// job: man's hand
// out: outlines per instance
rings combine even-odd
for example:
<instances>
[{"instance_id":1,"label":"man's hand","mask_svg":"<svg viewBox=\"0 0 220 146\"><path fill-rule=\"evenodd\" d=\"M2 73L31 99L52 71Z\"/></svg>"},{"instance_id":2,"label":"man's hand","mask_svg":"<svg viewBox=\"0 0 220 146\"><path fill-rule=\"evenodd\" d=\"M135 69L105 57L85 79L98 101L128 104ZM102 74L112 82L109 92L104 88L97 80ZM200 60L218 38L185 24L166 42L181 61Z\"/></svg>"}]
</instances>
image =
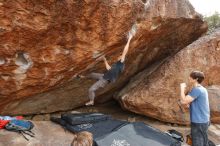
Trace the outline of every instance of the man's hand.
<instances>
[{"instance_id":1,"label":"man's hand","mask_svg":"<svg viewBox=\"0 0 220 146\"><path fill-rule=\"evenodd\" d=\"M135 35L137 31L137 26L138 25L134 24L128 34L128 40L132 38L134 35L135 37Z\"/></svg>"},{"instance_id":2,"label":"man's hand","mask_svg":"<svg viewBox=\"0 0 220 146\"><path fill-rule=\"evenodd\" d=\"M108 63L105 57L106 56L102 56L102 58L105 64L107 70L110 70L111 68L111 67Z\"/></svg>"},{"instance_id":3,"label":"man's hand","mask_svg":"<svg viewBox=\"0 0 220 146\"><path fill-rule=\"evenodd\" d=\"M128 40L130 42L133 37L134 36L130 36Z\"/></svg>"},{"instance_id":4,"label":"man's hand","mask_svg":"<svg viewBox=\"0 0 220 146\"><path fill-rule=\"evenodd\" d=\"M128 42L130 42L131 38L132 40L133 35L130 31L127 35Z\"/></svg>"},{"instance_id":5,"label":"man's hand","mask_svg":"<svg viewBox=\"0 0 220 146\"><path fill-rule=\"evenodd\" d=\"M181 83L180 86L181 91L185 91L186 87L186 83Z\"/></svg>"},{"instance_id":6,"label":"man's hand","mask_svg":"<svg viewBox=\"0 0 220 146\"><path fill-rule=\"evenodd\" d=\"M103 54L102 58L105 62L106 58Z\"/></svg>"},{"instance_id":7,"label":"man's hand","mask_svg":"<svg viewBox=\"0 0 220 146\"><path fill-rule=\"evenodd\" d=\"M102 56L96 59L97 61L106 60L105 55L102 55Z\"/></svg>"},{"instance_id":8,"label":"man's hand","mask_svg":"<svg viewBox=\"0 0 220 146\"><path fill-rule=\"evenodd\" d=\"M186 83L182 83L180 84L180 88L181 92L180 90L181 99L181 103L187 105L188 105L195 99L189 95L185 95L185 93Z\"/></svg>"}]
</instances>

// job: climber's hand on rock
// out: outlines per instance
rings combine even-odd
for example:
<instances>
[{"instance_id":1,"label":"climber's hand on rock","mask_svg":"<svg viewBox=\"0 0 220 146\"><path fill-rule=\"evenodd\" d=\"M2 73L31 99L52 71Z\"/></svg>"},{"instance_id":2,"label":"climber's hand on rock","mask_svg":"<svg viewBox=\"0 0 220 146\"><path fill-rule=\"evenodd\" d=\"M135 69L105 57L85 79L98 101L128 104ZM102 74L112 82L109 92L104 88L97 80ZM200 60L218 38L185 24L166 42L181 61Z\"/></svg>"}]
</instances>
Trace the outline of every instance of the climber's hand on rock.
<instances>
[{"instance_id":1,"label":"climber's hand on rock","mask_svg":"<svg viewBox=\"0 0 220 146\"><path fill-rule=\"evenodd\" d=\"M98 61L105 60L105 58L106 60L105 55L99 57L95 60Z\"/></svg>"}]
</instances>

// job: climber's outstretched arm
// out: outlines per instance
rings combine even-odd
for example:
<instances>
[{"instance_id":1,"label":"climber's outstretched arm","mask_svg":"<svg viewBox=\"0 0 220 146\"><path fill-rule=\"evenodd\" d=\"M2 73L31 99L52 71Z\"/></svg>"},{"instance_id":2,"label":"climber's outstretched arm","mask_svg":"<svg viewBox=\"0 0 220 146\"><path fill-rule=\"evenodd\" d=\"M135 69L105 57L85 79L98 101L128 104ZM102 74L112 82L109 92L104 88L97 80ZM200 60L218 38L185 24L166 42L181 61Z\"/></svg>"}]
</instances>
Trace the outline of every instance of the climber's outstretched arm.
<instances>
[{"instance_id":1,"label":"climber's outstretched arm","mask_svg":"<svg viewBox=\"0 0 220 146\"><path fill-rule=\"evenodd\" d=\"M124 48L123 53L122 53L120 61L123 63L125 61L125 57L128 51L131 39L132 39L132 35L131 37L129 37L128 41L125 47Z\"/></svg>"},{"instance_id":2,"label":"climber's outstretched arm","mask_svg":"<svg viewBox=\"0 0 220 146\"><path fill-rule=\"evenodd\" d=\"M103 55L103 60L105 64L107 70L110 70L111 68L111 67L108 63L105 57Z\"/></svg>"}]
</instances>

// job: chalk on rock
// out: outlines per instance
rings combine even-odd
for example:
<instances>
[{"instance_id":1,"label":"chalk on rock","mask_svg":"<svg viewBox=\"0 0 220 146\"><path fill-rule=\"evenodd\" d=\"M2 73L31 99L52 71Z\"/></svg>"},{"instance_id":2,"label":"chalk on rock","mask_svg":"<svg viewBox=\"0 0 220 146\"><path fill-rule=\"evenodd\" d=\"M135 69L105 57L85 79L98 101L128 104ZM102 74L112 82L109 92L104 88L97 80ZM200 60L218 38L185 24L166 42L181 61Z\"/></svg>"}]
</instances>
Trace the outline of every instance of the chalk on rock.
<instances>
[{"instance_id":1,"label":"chalk on rock","mask_svg":"<svg viewBox=\"0 0 220 146\"><path fill-rule=\"evenodd\" d=\"M5 59L2 57L0 57L0 65L6 64L5 63Z\"/></svg>"},{"instance_id":2,"label":"chalk on rock","mask_svg":"<svg viewBox=\"0 0 220 146\"><path fill-rule=\"evenodd\" d=\"M135 36L135 35L137 31L137 27L136 22L132 27L127 36L128 39L134 36Z\"/></svg>"}]
</instances>

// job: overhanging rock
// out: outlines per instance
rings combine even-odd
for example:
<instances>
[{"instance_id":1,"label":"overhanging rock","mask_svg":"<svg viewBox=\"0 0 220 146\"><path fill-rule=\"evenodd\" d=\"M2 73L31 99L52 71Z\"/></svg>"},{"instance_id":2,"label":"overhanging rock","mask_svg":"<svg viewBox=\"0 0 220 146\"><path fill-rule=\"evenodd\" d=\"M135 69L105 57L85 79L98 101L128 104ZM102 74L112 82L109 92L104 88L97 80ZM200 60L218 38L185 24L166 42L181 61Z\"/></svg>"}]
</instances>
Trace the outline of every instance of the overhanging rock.
<instances>
[{"instance_id":1,"label":"overhanging rock","mask_svg":"<svg viewBox=\"0 0 220 146\"><path fill-rule=\"evenodd\" d=\"M93 82L90 80L82 80L72 79L75 74L88 74L91 72L104 72L104 64L95 60L100 56L105 54L110 63L116 61L126 43L126 35L133 25L137 26L138 30L136 35L132 40L126 60L126 69L124 73L117 83L111 85L96 95L101 95L99 101L105 101L109 99L115 91L119 89L135 74L154 62L172 55L198 38L207 31L207 25L201 19L187 0L151 0L144 2L140 0L117 1L113 0L55 0L53 1L33 0L27 1L6 1L0 2L0 90L0 114L21 114L46 113L71 109L83 105L88 98L88 88Z\"/></svg>"}]
</instances>

